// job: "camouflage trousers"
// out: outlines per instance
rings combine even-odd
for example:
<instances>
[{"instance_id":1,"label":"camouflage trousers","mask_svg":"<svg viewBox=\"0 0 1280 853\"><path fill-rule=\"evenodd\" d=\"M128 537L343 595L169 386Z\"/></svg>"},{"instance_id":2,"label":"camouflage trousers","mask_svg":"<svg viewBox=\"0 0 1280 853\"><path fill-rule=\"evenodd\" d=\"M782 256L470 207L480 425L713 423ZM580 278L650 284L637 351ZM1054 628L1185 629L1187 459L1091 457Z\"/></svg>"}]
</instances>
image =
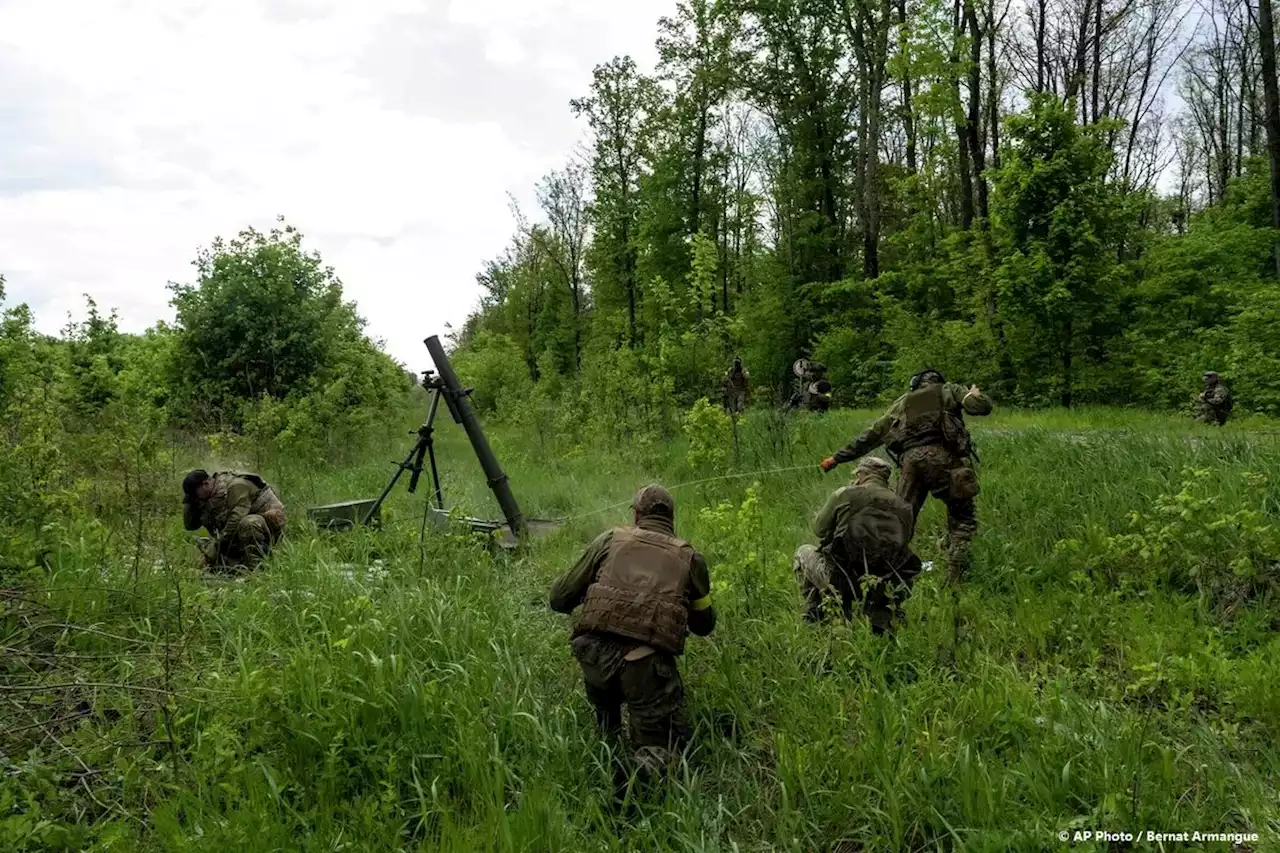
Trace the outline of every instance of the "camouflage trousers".
<instances>
[{"instance_id":1,"label":"camouflage trousers","mask_svg":"<svg viewBox=\"0 0 1280 853\"><path fill-rule=\"evenodd\" d=\"M270 551L271 547L282 538L286 521L283 507L273 507L259 514L249 514L244 517L234 531L227 531L204 547L204 558L206 567L212 569L256 568Z\"/></svg>"},{"instance_id":2,"label":"camouflage trousers","mask_svg":"<svg viewBox=\"0 0 1280 853\"><path fill-rule=\"evenodd\" d=\"M897 568L867 562L850 573L841 568L836 561L811 544L798 547L794 560L793 568L805 600L804 619L810 622L822 622L825 617L824 596L830 595L840 600L842 616L847 621L852 620L853 601L861 601L863 612L870 622L873 633L880 634L891 633L894 625L905 617L902 607L920 570L920 562L913 554Z\"/></svg>"},{"instance_id":3,"label":"camouflage trousers","mask_svg":"<svg viewBox=\"0 0 1280 853\"><path fill-rule=\"evenodd\" d=\"M604 634L585 634L572 639L572 650L582 670L587 697L593 706L599 726L608 739L617 740L622 735L623 705L627 707L630 738L637 768L649 775L658 774L687 743L691 733L686 713L685 693L675 656L654 650L642 656L636 641Z\"/></svg>"},{"instance_id":4,"label":"camouflage trousers","mask_svg":"<svg viewBox=\"0 0 1280 853\"><path fill-rule=\"evenodd\" d=\"M953 471L964 470L973 475L972 480L976 485L976 475L965 458L959 457L944 447L933 445L913 448L904 452L899 460L900 472L897 494L911 505L917 519L929 494L945 505L947 513L947 532L943 544L948 570L948 582L955 583L962 579L970 566L970 545L978 530L974 496L956 496L953 490Z\"/></svg>"},{"instance_id":5,"label":"camouflage trousers","mask_svg":"<svg viewBox=\"0 0 1280 853\"><path fill-rule=\"evenodd\" d=\"M747 404L747 392L743 390L727 390L724 395L724 408L727 413L731 414L740 414L744 412Z\"/></svg>"},{"instance_id":6,"label":"camouflage trousers","mask_svg":"<svg viewBox=\"0 0 1280 853\"><path fill-rule=\"evenodd\" d=\"M1228 410L1207 406L1202 404L1197 420L1204 423L1222 426L1227 422L1230 414Z\"/></svg>"}]
</instances>

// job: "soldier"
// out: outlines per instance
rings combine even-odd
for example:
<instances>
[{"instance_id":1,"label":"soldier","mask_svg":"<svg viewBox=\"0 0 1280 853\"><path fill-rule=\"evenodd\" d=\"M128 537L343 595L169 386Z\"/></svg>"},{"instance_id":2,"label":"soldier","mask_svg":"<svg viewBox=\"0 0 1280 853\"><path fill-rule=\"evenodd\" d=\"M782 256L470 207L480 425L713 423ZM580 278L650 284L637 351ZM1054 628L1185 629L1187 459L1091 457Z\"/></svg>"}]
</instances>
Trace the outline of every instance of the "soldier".
<instances>
[{"instance_id":1,"label":"soldier","mask_svg":"<svg viewBox=\"0 0 1280 853\"><path fill-rule=\"evenodd\" d=\"M920 559L908 548L914 531L915 516L911 507L890 489L891 464L879 457L867 456L858 464L853 483L832 493L814 522L819 545L802 544L796 554L794 566L806 600L805 621L818 622L823 620L823 593L828 591L840 597L844 620L852 619L852 601L859 600L875 634L891 633L895 619L903 617L902 607L921 568Z\"/></svg>"},{"instance_id":2,"label":"soldier","mask_svg":"<svg viewBox=\"0 0 1280 853\"><path fill-rule=\"evenodd\" d=\"M183 481L184 501L184 528L191 531L204 526L212 538L202 547L205 566L212 569L255 568L283 534L285 526L285 508L273 489L257 473L221 472L210 475L201 468L190 472Z\"/></svg>"},{"instance_id":3,"label":"soldier","mask_svg":"<svg viewBox=\"0 0 1280 853\"><path fill-rule=\"evenodd\" d=\"M832 385L826 378L827 369L824 363L814 362L809 367L802 379L804 383L802 390L793 395L789 403L791 408L802 407L810 411L824 413L829 410L832 399Z\"/></svg>"},{"instance_id":4,"label":"soldier","mask_svg":"<svg viewBox=\"0 0 1280 853\"><path fill-rule=\"evenodd\" d=\"M743 367L740 356L735 356L732 366L724 378L724 407L726 412L732 415L741 414L746 408L749 398L749 374Z\"/></svg>"},{"instance_id":5,"label":"soldier","mask_svg":"<svg viewBox=\"0 0 1280 853\"><path fill-rule=\"evenodd\" d=\"M1215 423L1220 426L1224 425L1228 419L1233 408L1233 401L1230 391L1226 385L1220 381L1219 375L1214 371L1208 371L1203 375L1205 387L1198 399L1200 409L1198 420L1207 423Z\"/></svg>"},{"instance_id":6,"label":"soldier","mask_svg":"<svg viewBox=\"0 0 1280 853\"><path fill-rule=\"evenodd\" d=\"M692 546L674 535L674 498L664 487L654 484L640 489L633 502L634 526L608 530L593 541L574 567L556 582L551 591L550 608L566 615L580 605L583 609L574 627L571 646L583 672L587 696L593 705L600 728L611 739L621 735L623 703L628 706L631 738L639 771L648 778L657 774L687 741L690 731L685 712L685 695L677 664L689 631L702 637L711 634L717 618L711 603L709 574L705 560Z\"/></svg>"},{"instance_id":7,"label":"soldier","mask_svg":"<svg viewBox=\"0 0 1280 853\"><path fill-rule=\"evenodd\" d=\"M992 402L974 385L966 390L963 386L946 382L941 372L929 368L912 377L909 392L892 404L886 413L846 446L821 462L822 471L829 471L841 463L857 459L883 444L901 468L897 494L912 506L916 518L930 493L947 507L947 533L945 545L949 582L957 583L968 569L970 544L977 531L975 499L980 487L970 459L974 452L963 414L985 416L992 411Z\"/></svg>"}]
</instances>

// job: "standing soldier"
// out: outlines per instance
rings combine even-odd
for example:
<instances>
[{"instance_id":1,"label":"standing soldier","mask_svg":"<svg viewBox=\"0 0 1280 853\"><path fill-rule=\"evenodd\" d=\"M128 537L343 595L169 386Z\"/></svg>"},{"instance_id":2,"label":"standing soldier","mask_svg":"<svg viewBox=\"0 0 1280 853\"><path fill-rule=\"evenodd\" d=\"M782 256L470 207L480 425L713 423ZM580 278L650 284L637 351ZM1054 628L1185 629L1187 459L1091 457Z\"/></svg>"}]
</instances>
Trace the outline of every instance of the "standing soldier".
<instances>
[{"instance_id":1,"label":"standing soldier","mask_svg":"<svg viewBox=\"0 0 1280 853\"><path fill-rule=\"evenodd\" d=\"M821 462L822 471L830 471L841 463L855 460L883 444L901 468L897 493L911 506L916 518L930 493L947 507L946 555L949 583L959 582L968 568L970 543L977 531L975 498L980 488L970 458L974 453L963 415L980 416L989 415L993 403L974 385L966 390L963 386L946 382L941 372L929 368L911 378L909 393L895 401L881 417L846 446Z\"/></svg>"},{"instance_id":2,"label":"standing soldier","mask_svg":"<svg viewBox=\"0 0 1280 853\"><path fill-rule=\"evenodd\" d=\"M859 600L875 634L891 633L894 621L902 617L902 607L921 568L920 559L908 548L914 531L915 516L911 507L890 489L891 464L879 457L867 456L858 463L853 483L832 493L814 522L819 545L801 545L795 556L794 567L806 600L805 621L818 622L823 619L823 591L830 591L840 598L844 620L852 619L852 601Z\"/></svg>"},{"instance_id":3,"label":"standing soldier","mask_svg":"<svg viewBox=\"0 0 1280 853\"><path fill-rule=\"evenodd\" d=\"M1208 371L1203 376L1205 387L1198 399L1200 409L1198 420L1207 423L1215 423L1220 426L1224 425L1228 419L1233 408L1233 401L1229 388L1221 382L1218 373L1214 371Z\"/></svg>"},{"instance_id":4,"label":"standing soldier","mask_svg":"<svg viewBox=\"0 0 1280 853\"><path fill-rule=\"evenodd\" d=\"M709 572L704 558L687 542L674 536L674 499L668 490L656 484L641 488L632 503L634 526L615 528L598 536L570 571L555 582L550 595L550 608L566 615L581 605L582 611L573 629L572 650L582 669L587 696L594 707L599 726L610 739L621 735L623 703L628 706L631 738L638 768L644 776L653 778L688 740L690 729L685 712L685 695L677 664L689 632L705 637L712 632L717 618L711 604Z\"/></svg>"},{"instance_id":5,"label":"standing soldier","mask_svg":"<svg viewBox=\"0 0 1280 853\"><path fill-rule=\"evenodd\" d=\"M743 367L740 356L735 356L732 366L724 378L724 410L731 415L739 415L744 411L749 400L749 374Z\"/></svg>"},{"instance_id":6,"label":"standing soldier","mask_svg":"<svg viewBox=\"0 0 1280 853\"><path fill-rule=\"evenodd\" d=\"M283 534L285 526L285 508L273 489L257 473L221 472L210 475L202 469L195 469L184 478L184 528L194 531L203 525L212 538L203 548L205 567L214 569L255 568Z\"/></svg>"}]
</instances>

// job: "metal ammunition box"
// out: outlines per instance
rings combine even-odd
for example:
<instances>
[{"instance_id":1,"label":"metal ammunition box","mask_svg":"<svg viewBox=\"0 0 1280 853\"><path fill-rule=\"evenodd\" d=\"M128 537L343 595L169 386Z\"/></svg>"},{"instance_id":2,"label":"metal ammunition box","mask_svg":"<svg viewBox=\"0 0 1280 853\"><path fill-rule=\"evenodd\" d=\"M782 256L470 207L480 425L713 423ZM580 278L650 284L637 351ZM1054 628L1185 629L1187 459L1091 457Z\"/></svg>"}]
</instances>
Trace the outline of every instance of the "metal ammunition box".
<instances>
[{"instance_id":1,"label":"metal ammunition box","mask_svg":"<svg viewBox=\"0 0 1280 853\"><path fill-rule=\"evenodd\" d=\"M337 531L350 530L363 523L371 508L377 503L377 499L364 499L331 504L307 509L308 518L320 528ZM381 508L379 507L368 521L368 527L381 528Z\"/></svg>"}]
</instances>

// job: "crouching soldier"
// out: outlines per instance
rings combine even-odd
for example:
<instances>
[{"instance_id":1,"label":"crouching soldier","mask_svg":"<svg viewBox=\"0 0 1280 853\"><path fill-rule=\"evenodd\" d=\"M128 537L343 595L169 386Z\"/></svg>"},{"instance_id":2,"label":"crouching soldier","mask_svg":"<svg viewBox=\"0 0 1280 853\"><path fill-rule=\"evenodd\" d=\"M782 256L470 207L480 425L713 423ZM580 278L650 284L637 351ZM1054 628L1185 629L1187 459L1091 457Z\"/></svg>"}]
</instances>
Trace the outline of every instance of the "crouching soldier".
<instances>
[{"instance_id":1,"label":"crouching soldier","mask_svg":"<svg viewBox=\"0 0 1280 853\"><path fill-rule=\"evenodd\" d=\"M606 736L615 740L622 731L622 705L628 706L630 735L640 777L649 779L661 772L688 740L690 729L686 715L684 690L677 664L689 632L702 636L712 633L717 618L711 605L709 572L705 560L690 544L674 536L674 497L659 484L641 489L633 502L634 525L607 531L594 540L574 567L557 581L551 590L550 607L567 615L580 605L582 610L573 630L572 649L581 667L588 699L594 707L598 724Z\"/></svg>"},{"instance_id":2,"label":"crouching soldier","mask_svg":"<svg viewBox=\"0 0 1280 853\"><path fill-rule=\"evenodd\" d=\"M285 508L272 487L255 473L221 472L211 475L201 469L190 471L183 481L185 530L194 530L204 527L212 538L202 546L205 567L212 569L256 568L274 544L280 540L285 528Z\"/></svg>"},{"instance_id":3,"label":"crouching soldier","mask_svg":"<svg viewBox=\"0 0 1280 853\"><path fill-rule=\"evenodd\" d=\"M894 621L903 618L902 607L921 568L920 559L908 548L914 531L914 514L911 506L891 490L889 483L892 466L878 457L865 457L857 466L854 482L832 493L814 522L819 545L804 544L796 551L794 567L806 601L805 620L819 623L824 617L823 596L827 591L840 600L844 620L851 620L853 601L859 600L875 634L891 633Z\"/></svg>"}]
</instances>

